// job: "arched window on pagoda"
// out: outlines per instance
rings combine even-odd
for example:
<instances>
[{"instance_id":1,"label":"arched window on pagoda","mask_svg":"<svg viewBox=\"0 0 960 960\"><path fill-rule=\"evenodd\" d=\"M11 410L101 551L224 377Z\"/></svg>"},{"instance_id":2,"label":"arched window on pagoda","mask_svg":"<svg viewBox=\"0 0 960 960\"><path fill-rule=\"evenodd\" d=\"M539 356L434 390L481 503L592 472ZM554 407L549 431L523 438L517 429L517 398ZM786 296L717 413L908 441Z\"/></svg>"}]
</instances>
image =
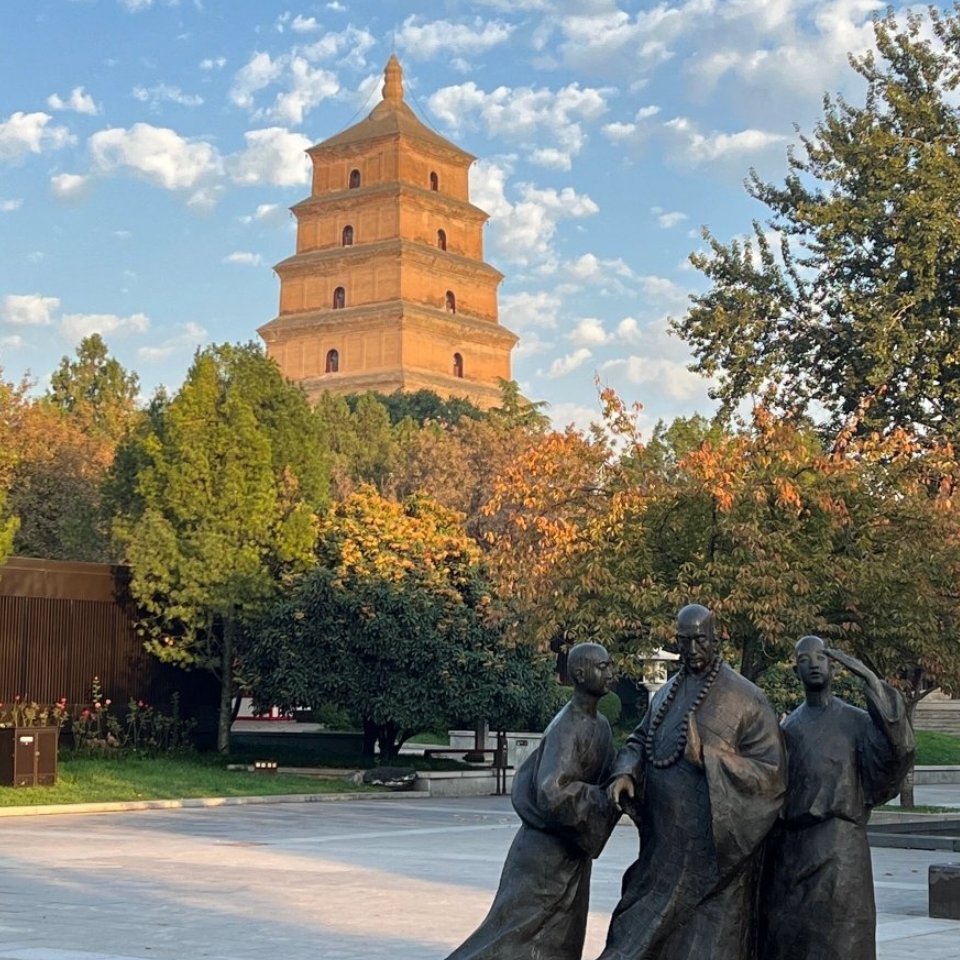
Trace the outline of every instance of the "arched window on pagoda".
<instances>
[{"instance_id":1,"label":"arched window on pagoda","mask_svg":"<svg viewBox=\"0 0 960 960\"><path fill-rule=\"evenodd\" d=\"M345 306L345 289L342 287L338 287L334 290L333 297L333 309L343 309Z\"/></svg>"},{"instance_id":2,"label":"arched window on pagoda","mask_svg":"<svg viewBox=\"0 0 960 960\"><path fill-rule=\"evenodd\" d=\"M361 175L359 169L355 169L350 172L349 179L349 189L358 189L361 185Z\"/></svg>"},{"instance_id":3,"label":"arched window on pagoda","mask_svg":"<svg viewBox=\"0 0 960 960\"><path fill-rule=\"evenodd\" d=\"M430 172L430 187L432 191L438 191L439 187L439 180L437 172Z\"/></svg>"},{"instance_id":4,"label":"arched window on pagoda","mask_svg":"<svg viewBox=\"0 0 960 960\"><path fill-rule=\"evenodd\" d=\"M463 378L464 374L463 358L461 354L458 352L453 355L453 376L457 378Z\"/></svg>"},{"instance_id":5,"label":"arched window on pagoda","mask_svg":"<svg viewBox=\"0 0 960 960\"><path fill-rule=\"evenodd\" d=\"M445 251L447 248L447 238L446 234L444 230L441 229L437 231L437 247L440 249Z\"/></svg>"},{"instance_id":6,"label":"arched window on pagoda","mask_svg":"<svg viewBox=\"0 0 960 960\"><path fill-rule=\"evenodd\" d=\"M447 312L454 314L456 313L456 299L453 291L447 290L445 297L445 304Z\"/></svg>"},{"instance_id":7,"label":"arched window on pagoda","mask_svg":"<svg viewBox=\"0 0 960 960\"><path fill-rule=\"evenodd\" d=\"M339 352L335 349L331 349L326 353L325 369L325 373L335 373L339 372Z\"/></svg>"},{"instance_id":8,"label":"arched window on pagoda","mask_svg":"<svg viewBox=\"0 0 960 960\"><path fill-rule=\"evenodd\" d=\"M342 246L352 246L354 241L354 231L352 226L348 225L343 228L342 235Z\"/></svg>"}]
</instances>

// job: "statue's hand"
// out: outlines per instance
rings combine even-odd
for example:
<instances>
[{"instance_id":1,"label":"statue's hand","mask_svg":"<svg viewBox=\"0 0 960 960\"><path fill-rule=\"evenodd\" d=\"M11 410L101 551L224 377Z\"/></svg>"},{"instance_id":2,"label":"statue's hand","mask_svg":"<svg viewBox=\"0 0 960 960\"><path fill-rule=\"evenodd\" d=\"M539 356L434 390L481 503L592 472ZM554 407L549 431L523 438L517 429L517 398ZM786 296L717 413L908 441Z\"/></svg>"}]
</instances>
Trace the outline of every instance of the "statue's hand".
<instances>
[{"instance_id":1,"label":"statue's hand","mask_svg":"<svg viewBox=\"0 0 960 960\"><path fill-rule=\"evenodd\" d=\"M824 652L828 657L845 667L855 675L872 685L878 683L878 679L875 673L860 660L844 652L830 648L826 648Z\"/></svg>"},{"instance_id":2,"label":"statue's hand","mask_svg":"<svg viewBox=\"0 0 960 960\"><path fill-rule=\"evenodd\" d=\"M626 806L629 801L633 801L636 796L636 786L632 777L627 774L623 774L616 777L609 785L607 789L609 798L616 807L622 812L626 812ZM626 796L627 801L623 800Z\"/></svg>"},{"instance_id":3,"label":"statue's hand","mask_svg":"<svg viewBox=\"0 0 960 960\"><path fill-rule=\"evenodd\" d=\"M698 767L703 768L703 749L702 742L696 720L695 715L691 714L688 719L687 742L684 755L688 762Z\"/></svg>"}]
</instances>

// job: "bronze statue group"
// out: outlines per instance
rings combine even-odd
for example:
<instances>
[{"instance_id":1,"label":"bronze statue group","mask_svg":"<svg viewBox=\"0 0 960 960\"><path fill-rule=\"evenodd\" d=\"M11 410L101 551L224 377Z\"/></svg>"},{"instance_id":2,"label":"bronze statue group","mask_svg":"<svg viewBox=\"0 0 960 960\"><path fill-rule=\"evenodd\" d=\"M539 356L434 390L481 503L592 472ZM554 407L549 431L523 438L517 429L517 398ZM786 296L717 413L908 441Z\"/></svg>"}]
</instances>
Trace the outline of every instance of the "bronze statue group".
<instances>
[{"instance_id":1,"label":"bronze statue group","mask_svg":"<svg viewBox=\"0 0 960 960\"><path fill-rule=\"evenodd\" d=\"M719 659L712 612L694 603L678 612L677 639L683 667L652 699L646 716L617 753L608 721L596 709L613 678L608 652L595 643L573 646L567 663L574 696L548 726L537 751L515 773L511 799L522 824L507 856L495 900L484 922L447 960L581 960L586 930L591 867L624 812L639 829L640 854L624 875L621 898L613 913L601 960L875 960L876 913L866 824L873 807L894 797L913 757L914 743L902 697L857 659L827 647L819 637L806 636L796 644L796 667L806 700L780 724L762 692ZM838 700L830 691L836 663L863 679L867 711Z\"/></svg>"}]
</instances>

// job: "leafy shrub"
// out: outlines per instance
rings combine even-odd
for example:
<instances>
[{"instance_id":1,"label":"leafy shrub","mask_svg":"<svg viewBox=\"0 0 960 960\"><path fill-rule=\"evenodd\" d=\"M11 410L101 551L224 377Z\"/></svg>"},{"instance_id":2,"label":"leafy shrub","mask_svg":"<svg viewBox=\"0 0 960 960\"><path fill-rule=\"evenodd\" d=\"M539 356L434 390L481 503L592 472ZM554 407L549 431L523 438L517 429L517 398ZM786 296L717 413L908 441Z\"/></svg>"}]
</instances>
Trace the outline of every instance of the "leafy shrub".
<instances>
[{"instance_id":1,"label":"leafy shrub","mask_svg":"<svg viewBox=\"0 0 960 960\"><path fill-rule=\"evenodd\" d=\"M598 709L601 714L606 717L612 728L617 725L622 715L622 702L620 697L616 693L611 691L603 696L599 701L598 705Z\"/></svg>"}]
</instances>

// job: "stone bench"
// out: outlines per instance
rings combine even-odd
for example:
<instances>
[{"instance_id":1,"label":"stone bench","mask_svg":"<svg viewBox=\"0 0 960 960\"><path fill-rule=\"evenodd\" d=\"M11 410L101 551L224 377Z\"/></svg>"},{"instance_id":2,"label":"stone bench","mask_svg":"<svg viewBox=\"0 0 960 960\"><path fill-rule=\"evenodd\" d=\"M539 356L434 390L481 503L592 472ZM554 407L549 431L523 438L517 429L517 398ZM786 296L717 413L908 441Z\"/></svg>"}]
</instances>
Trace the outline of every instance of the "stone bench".
<instances>
[{"instance_id":1,"label":"stone bench","mask_svg":"<svg viewBox=\"0 0 960 960\"><path fill-rule=\"evenodd\" d=\"M960 920L960 863L930 864L928 874L929 896L929 917L934 918Z\"/></svg>"}]
</instances>

